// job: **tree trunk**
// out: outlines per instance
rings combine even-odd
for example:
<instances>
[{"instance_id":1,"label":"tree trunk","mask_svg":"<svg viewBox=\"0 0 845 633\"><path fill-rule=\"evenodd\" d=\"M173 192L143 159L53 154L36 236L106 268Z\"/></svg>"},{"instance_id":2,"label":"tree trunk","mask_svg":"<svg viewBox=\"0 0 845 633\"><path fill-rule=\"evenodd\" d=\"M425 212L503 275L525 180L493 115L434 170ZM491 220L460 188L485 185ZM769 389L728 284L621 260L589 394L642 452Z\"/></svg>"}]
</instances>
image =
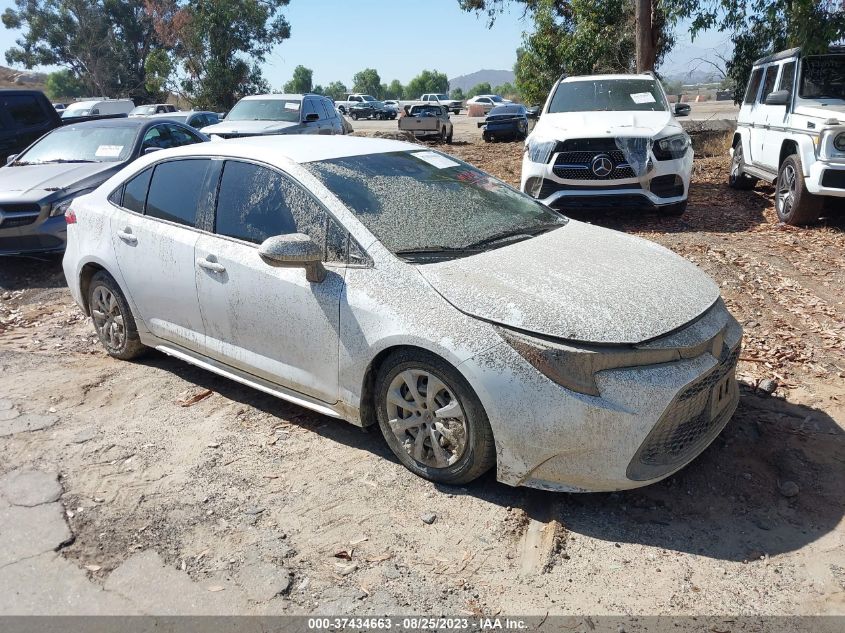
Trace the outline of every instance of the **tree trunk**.
<instances>
[{"instance_id":1,"label":"tree trunk","mask_svg":"<svg viewBox=\"0 0 845 633\"><path fill-rule=\"evenodd\" d=\"M654 70L656 52L652 29L652 16L653 4L652 0L635 0L636 5L636 64L637 72L641 73Z\"/></svg>"}]
</instances>

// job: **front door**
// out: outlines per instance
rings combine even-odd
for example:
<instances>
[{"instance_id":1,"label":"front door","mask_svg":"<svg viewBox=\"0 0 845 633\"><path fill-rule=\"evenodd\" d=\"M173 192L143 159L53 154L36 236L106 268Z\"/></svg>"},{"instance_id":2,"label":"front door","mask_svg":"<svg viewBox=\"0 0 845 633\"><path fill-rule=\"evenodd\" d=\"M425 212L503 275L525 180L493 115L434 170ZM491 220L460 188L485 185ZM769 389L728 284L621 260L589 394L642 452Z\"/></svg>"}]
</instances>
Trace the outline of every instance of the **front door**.
<instances>
[{"instance_id":1,"label":"front door","mask_svg":"<svg viewBox=\"0 0 845 633\"><path fill-rule=\"evenodd\" d=\"M328 403L338 400L339 303L343 292L345 268L332 242L345 243L345 238L324 209L311 195L289 177L274 169L251 162L229 160L224 163L218 194L213 235L202 235L196 245L196 284L206 336L208 354L231 366ZM327 277L319 284L307 281L304 269L272 267L258 256L258 245L269 237L297 232L305 233L327 248Z\"/></svg>"}]
</instances>

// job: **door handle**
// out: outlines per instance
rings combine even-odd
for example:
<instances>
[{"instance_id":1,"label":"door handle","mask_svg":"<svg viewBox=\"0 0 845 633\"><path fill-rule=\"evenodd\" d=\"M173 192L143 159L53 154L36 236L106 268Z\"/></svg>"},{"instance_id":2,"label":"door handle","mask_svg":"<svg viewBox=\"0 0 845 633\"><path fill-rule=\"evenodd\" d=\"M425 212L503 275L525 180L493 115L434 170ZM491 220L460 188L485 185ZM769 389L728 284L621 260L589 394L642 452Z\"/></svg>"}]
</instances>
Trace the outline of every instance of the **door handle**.
<instances>
[{"instance_id":1,"label":"door handle","mask_svg":"<svg viewBox=\"0 0 845 633\"><path fill-rule=\"evenodd\" d=\"M132 234L131 230L127 228L123 230L118 231L117 234L120 239L128 244L137 244L137 238Z\"/></svg>"},{"instance_id":2,"label":"door handle","mask_svg":"<svg viewBox=\"0 0 845 633\"><path fill-rule=\"evenodd\" d=\"M221 273L226 271L225 267L221 264L209 260L204 258L197 258L196 261L197 265L205 269L217 273Z\"/></svg>"}]
</instances>

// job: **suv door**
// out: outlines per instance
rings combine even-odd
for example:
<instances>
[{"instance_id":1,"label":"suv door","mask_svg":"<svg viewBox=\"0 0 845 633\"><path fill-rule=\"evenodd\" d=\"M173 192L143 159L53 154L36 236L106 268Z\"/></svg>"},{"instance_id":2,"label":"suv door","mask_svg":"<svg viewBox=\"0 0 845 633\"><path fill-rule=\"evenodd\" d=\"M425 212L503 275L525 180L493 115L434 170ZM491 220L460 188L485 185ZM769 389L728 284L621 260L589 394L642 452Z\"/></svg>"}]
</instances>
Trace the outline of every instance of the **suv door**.
<instances>
[{"instance_id":1,"label":"suv door","mask_svg":"<svg viewBox=\"0 0 845 633\"><path fill-rule=\"evenodd\" d=\"M344 286L347 234L312 195L290 177L271 167L240 160L226 160L223 166L216 203L213 235L202 235L197 243L197 262L206 260L219 266L216 270L206 268L196 269L196 284L210 356L233 367L327 403L335 403L338 398L339 305ZM305 233L324 248L328 276L320 283L308 282L304 269L272 266L259 257L258 246L268 237L296 232Z\"/></svg>"},{"instance_id":2,"label":"suv door","mask_svg":"<svg viewBox=\"0 0 845 633\"><path fill-rule=\"evenodd\" d=\"M765 99L775 88L780 65L776 63L765 67L762 82L762 86L752 110L753 125L750 132L750 143L751 159L753 164L765 167L769 169L777 169L778 155L773 158L765 155L765 146L768 133L768 115L770 106L765 105Z\"/></svg>"},{"instance_id":3,"label":"suv door","mask_svg":"<svg viewBox=\"0 0 845 633\"><path fill-rule=\"evenodd\" d=\"M127 182L111 196L110 200L125 211L113 215L110 222L116 259L128 293L135 308L135 314L155 336L201 353L204 346L204 331L196 293L194 248L199 234L197 230L204 186L212 161L208 159L188 158L161 162L146 169Z\"/></svg>"},{"instance_id":4,"label":"suv door","mask_svg":"<svg viewBox=\"0 0 845 633\"><path fill-rule=\"evenodd\" d=\"M763 105L766 117L766 125L763 143L763 165L770 169L779 170L780 149L783 143L790 135L788 130L791 105L767 105ZM783 62L780 66L779 76L775 91L788 90L790 95L794 95L794 87L797 62L794 58Z\"/></svg>"}]
</instances>

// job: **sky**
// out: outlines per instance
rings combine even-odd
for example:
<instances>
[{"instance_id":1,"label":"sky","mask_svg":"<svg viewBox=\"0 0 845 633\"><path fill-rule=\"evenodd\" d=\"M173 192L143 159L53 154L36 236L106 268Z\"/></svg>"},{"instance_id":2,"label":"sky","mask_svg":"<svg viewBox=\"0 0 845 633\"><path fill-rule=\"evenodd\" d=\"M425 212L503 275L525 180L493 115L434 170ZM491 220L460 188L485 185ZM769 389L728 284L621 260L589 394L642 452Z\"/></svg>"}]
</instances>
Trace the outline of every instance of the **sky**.
<instances>
[{"instance_id":1,"label":"sky","mask_svg":"<svg viewBox=\"0 0 845 633\"><path fill-rule=\"evenodd\" d=\"M531 29L530 21L524 19L516 2L488 28L487 16L461 11L456 0L292 0L284 12L291 26L291 38L276 47L267 58L263 68L265 76L275 90L291 77L294 67L300 64L312 69L314 85L325 85L338 79L351 88L353 74L365 68L374 67L385 84L396 78L405 84L424 69L437 69L451 78L483 69L512 69L523 32ZM677 33L678 43L660 70L668 74L682 72L695 57L713 57L713 49L724 51L730 41L726 34L713 32L703 33L692 44L682 24ZM4 52L13 45L18 34L0 26L0 51ZM0 13L14 4L8 0L0 0Z\"/></svg>"}]
</instances>

